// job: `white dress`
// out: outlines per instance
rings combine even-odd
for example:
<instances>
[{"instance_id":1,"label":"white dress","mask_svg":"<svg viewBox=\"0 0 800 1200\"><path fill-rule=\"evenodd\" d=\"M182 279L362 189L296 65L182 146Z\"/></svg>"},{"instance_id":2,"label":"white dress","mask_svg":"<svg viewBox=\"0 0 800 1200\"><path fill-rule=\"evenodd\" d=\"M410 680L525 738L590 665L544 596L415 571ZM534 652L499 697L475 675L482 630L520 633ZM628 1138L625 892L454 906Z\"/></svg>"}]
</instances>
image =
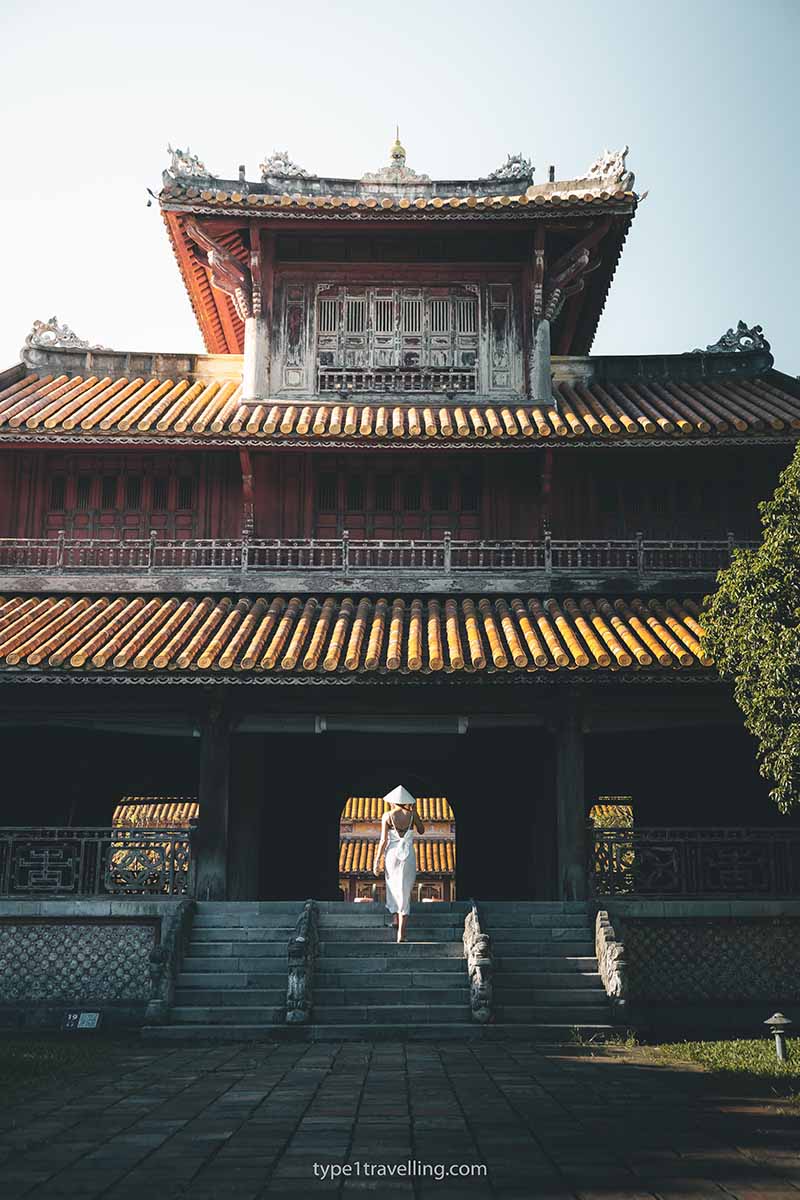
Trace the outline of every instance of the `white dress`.
<instances>
[{"instance_id":1,"label":"white dress","mask_svg":"<svg viewBox=\"0 0 800 1200\"><path fill-rule=\"evenodd\" d=\"M416 877L416 857L414 849L414 829L413 822L403 834L397 832L390 817L388 824L388 842L385 854L386 906L391 913L409 914L411 893Z\"/></svg>"}]
</instances>

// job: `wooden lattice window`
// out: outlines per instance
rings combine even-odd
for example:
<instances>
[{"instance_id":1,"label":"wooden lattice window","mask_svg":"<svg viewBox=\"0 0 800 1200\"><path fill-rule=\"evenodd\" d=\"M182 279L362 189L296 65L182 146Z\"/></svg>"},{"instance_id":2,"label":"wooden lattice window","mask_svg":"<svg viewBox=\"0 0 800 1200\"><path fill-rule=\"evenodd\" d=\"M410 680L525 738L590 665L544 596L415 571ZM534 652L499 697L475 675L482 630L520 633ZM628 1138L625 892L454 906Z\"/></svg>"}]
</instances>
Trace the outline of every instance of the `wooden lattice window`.
<instances>
[{"instance_id":1,"label":"wooden lattice window","mask_svg":"<svg viewBox=\"0 0 800 1200\"><path fill-rule=\"evenodd\" d=\"M165 538L189 538L199 535L197 510L199 471L195 465L172 458L133 454L100 456L92 455L48 455L44 468L42 534L50 537L63 530L68 537L93 539L124 540L147 538L152 529Z\"/></svg>"},{"instance_id":2,"label":"wooden lattice window","mask_svg":"<svg viewBox=\"0 0 800 1200\"><path fill-rule=\"evenodd\" d=\"M335 468L322 459L314 473L314 536L337 537L346 529L353 538L388 538L437 537L449 529L455 537L476 538L481 533L482 476L479 467L453 462L424 464L411 470L405 462L376 463L373 457L339 459Z\"/></svg>"}]
</instances>

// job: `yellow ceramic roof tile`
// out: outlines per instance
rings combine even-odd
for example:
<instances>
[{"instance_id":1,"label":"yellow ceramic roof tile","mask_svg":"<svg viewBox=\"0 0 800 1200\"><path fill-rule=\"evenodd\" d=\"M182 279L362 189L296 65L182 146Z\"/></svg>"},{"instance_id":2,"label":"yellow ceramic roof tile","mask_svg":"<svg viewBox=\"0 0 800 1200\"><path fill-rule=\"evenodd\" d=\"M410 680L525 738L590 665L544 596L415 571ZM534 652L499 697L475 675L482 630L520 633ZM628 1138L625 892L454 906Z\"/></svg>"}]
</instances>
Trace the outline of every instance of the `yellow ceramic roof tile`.
<instances>
[{"instance_id":1,"label":"yellow ceramic roof tile","mask_svg":"<svg viewBox=\"0 0 800 1200\"><path fill-rule=\"evenodd\" d=\"M157 671L197 671L314 674L345 674L527 671L568 669L631 670L655 665L710 668L712 663L702 646L703 628L695 601L590 598L490 597L395 598L362 596L340 598L217 596L102 596L8 597L0 606L0 660L7 668L103 671L114 673Z\"/></svg>"}]
</instances>

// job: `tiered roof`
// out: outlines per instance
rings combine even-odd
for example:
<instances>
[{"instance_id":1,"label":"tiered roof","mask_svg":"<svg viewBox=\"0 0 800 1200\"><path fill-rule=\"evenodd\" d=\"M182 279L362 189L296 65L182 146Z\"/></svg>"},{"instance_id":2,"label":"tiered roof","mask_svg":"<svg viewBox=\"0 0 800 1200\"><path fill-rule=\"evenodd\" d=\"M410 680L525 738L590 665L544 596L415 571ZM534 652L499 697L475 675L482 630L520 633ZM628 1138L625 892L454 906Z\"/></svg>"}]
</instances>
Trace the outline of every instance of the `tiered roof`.
<instances>
[{"instance_id":1,"label":"tiered roof","mask_svg":"<svg viewBox=\"0 0 800 1200\"><path fill-rule=\"evenodd\" d=\"M293 678L350 680L495 674L510 677L540 672L599 671L615 672L705 670L713 664L701 645L703 632L698 604L693 600L629 599L518 597L416 599L356 597L334 598L143 596L19 596L9 597L0 604L0 679L21 678L33 672L70 677L206 678L262 682Z\"/></svg>"},{"instance_id":2,"label":"tiered roof","mask_svg":"<svg viewBox=\"0 0 800 1200\"><path fill-rule=\"evenodd\" d=\"M524 400L489 405L477 398L472 402L416 400L412 395L367 403L333 397L306 402L242 403L240 360L224 357L144 356L150 372L133 373L129 355L79 350L31 351L26 356L32 365L21 364L0 375L0 441L78 444L292 446L532 446L538 444L592 444L745 440L795 440L800 429L800 384L774 369L767 344L751 350L659 356L554 357L553 405L543 407Z\"/></svg>"}]
</instances>

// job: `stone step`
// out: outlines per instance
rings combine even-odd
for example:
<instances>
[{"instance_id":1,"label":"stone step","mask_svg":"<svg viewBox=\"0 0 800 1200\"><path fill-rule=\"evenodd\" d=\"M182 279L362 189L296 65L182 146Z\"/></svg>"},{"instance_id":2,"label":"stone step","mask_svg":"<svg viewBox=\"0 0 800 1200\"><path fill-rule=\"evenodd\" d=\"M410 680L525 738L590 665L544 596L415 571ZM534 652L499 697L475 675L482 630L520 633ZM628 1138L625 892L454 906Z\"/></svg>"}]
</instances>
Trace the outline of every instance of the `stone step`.
<instances>
[{"instance_id":1,"label":"stone step","mask_svg":"<svg viewBox=\"0 0 800 1200\"><path fill-rule=\"evenodd\" d=\"M319 930L320 940L330 943L369 941L396 942L396 930L391 926L356 926L348 927L322 925ZM462 930L456 931L452 935L438 927L420 926L412 920L406 931L406 940L411 941L438 942L446 944L455 943L462 946Z\"/></svg>"},{"instance_id":2,"label":"stone step","mask_svg":"<svg viewBox=\"0 0 800 1200\"><path fill-rule=\"evenodd\" d=\"M206 914L198 913L194 918L192 924L192 931L212 929L226 930L241 929L256 929L285 931L288 937L296 926L296 919L277 914L272 918L266 915L250 914L242 914L235 912L230 913L212 913Z\"/></svg>"},{"instance_id":3,"label":"stone step","mask_svg":"<svg viewBox=\"0 0 800 1200\"><path fill-rule=\"evenodd\" d=\"M494 1008L495 1021L504 1024L538 1024L561 1023L571 1025L591 1024L600 1021L609 1014L608 1008L603 1006L577 1005L506 1005L496 1004Z\"/></svg>"},{"instance_id":4,"label":"stone step","mask_svg":"<svg viewBox=\"0 0 800 1200\"><path fill-rule=\"evenodd\" d=\"M221 1007L279 1007L285 1004L287 987L285 981L282 988L249 988L245 987L235 988L176 988L175 1004L177 1008L202 1006Z\"/></svg>"},{"instance_id":5,"label":"stone step","mask_svg":"<svg viewBox=\"0 0 800 1200\"><path fill-rule=\"evenodd\" d=\"M533 969L528 965L536 962L543 958L552 959L554 948L552 944L536 943L512 943L501 948L493 946L493 953L496 966L503 967L510 964L512 969L519 970ZM592 957L591 952L594 948L585 943L563 943L566 958L583 957Z\"/></svg>"},{"instance_id":6,"label":"stone step","mask_svg":"<svg viewBox=\"0 0 800 1200\"><path fill-rule=\"evenodd\" d=\"M169 1042L191 1041L195 1043L210 1042L300 1041L327 1042L350 1041L364 1042L383 1041L417 1041L472 1040L487 1036L487 1027L474 1022L462 1024L432 1022L409 1027L407 1023L375 1023L367 1025L357 1024L308 1025L304 1024L263 1024L219 1025L211 1024L163 1025L142 1028L142 1037L147 1040ZM554 1042L567 1041L575 1032L565 1025L561 1035L549 1035L547 1039Z\"/></svg>"},{"instance_id":7,"label":"stone step","mask_svg":"<svg viewBox=\"0 0 800 1200\"><path fill-rule=\"evenodd\" d=\"M333 941L320 939L320 952L322 957L378 957L405 958L410 956L463 958L464 952L461 942L442 942L409 940L401 943L392 940L380 941L354 941L346 939L339 941Z\"/></svg>"},{"instance_id":8,"label":"stone step","mask_svg":"<svg viewBox=\"0 0 800 1200\"><path fill-rule=\"evenodd\" d=\"M579 941L594 946L587 927L516 927L500 930L487 929L493 946L512 945L519 943L558 943L566 941Z\"/></svg>"},{"instance_id":9,"label":"stone step","mask_svg":"<svg viewBox=\"0 0 800 1200\"><path fill-rule=\"evenodd\" d=\"M414 987L402 987L352 986L346 984L340 987L314 986L312 1018L317 1021L319 1010L332 1006L341 1006L354 1009L366 1006L402 1006L419 1005L424 999L424 1005L469 1005L469 988L465 981L459 981L456 985L422 989Z\"/></svg>"},{"instance_id":10,"label":"stone step","mask_svg":"<svg viewBox=\"0 0 800 1200\"><path fill-rule=\"evenodd\" d=\"M554 973L560 976L568 974L597 973L597 959L593 956L547 956L543 954L535 957L534 974L545 974ZM532 976L530 971L517 970L517 960L512 956L511 961L515 966L503 971L503 978L507 980L515 980L517 976L522 980L527 980Z\"/></svg>"},{"instance_id":11,"label":"stone step","mask_svg":"<svg viewBox=\"0 0 800 1200\"><path fill-rule=\"evenodd\" d=\"M236 912L241 913L282 914L288 917L290 914L299 915L304 906L304 901L288 900L278 901L197 901L196 916L204 915L212 913L227 913Z\"/></svg>"},{"instance_id":12,"label":"stone step","mask_svg":"<svg viewBox=\"0 0 800 1200\"><path fill-rule=\"evenodd\" d=\"M534 1003L538 1006L545 1005L608 1005L608 998L603 988L591 989L533 988L528 989L514 988L505 988L498 980L493 989L494 1002L496 1006Z\"/></svg>"},{"instance_id":13,"label":"stone step","mask_svg":"<svg viewBox=\"0 0 800 1200\"><path fill-rule=\"evenodd\" d=\"M256 972L272 974L287 974L287 956L265 955L249 955L240 957L228 956L205 957L201 955L185 957L182 964L184 973L201 974L209 972L231 973L235 974Z\"/></svg>"},{"instance_id":14,"label":"stone step","mask_svg":"<svg viewBox=\"0 0 800 1200\"><path fill-rule=\"evenodd\" d=\"M179 988L242 988L246 987L267 988L281 988L285 991L287 983L287 971L267 973L259 972L233 972L226 969L194 971L180 971L175 984ZM212 960L215 964L222 960Z\"/></svg>"},{"instance_id":15,"label":"stone step","mask_svg":"<svg viewBox=\"0 0 800 1200\"><path fill-rule=\"evenodd\" d=\"M391 1023L408 1025L449 1022L467 1024L472 1021L468 1001L458 1004L410 1004L390 1005L375 1004L360 1006L314 1004L312 1012L314 1024L358 1024L366 1026L376 1023Z\"/></svg>"},{"instance_id":16,"label":"stone step","mask_svg":"<svg viewBox=\"0 0 800 1200\"><path fill-rule=\"evenodd\" d=\"M333 971L326 968L315 973L314 987L316 995L321 988L349 988L364 985L374 989L409 988L425 989L434 988L463 986L466 979L466 966L462 963L459 971L443 970L438 971L414 970L401 970L378 973L370 971Z\"/></svg>"},{"instance_id":17,"label":"stone step","mask_svg":"<svg viewBox=\"0 0 800 1200\"><path fill-rule=\"evenodd\" d=\"M240 942L212 943L195 943L190 941L189 950L184 961L192 957L213 958L227 958L240 956L282 958L285 962L287 955L287 942L244 943Z\"/></svg>"},{"instance_id":18,"label":"stone step","mask_svg":"<svg viewBox=\"0 0 800 1200\"><path fill-rule=\"evenodd\" d=\"M494 976L495 989L502 987L512 992L520 988L533 989L543 988L548 989L555 988L570 991L582 991L602 987L598 971L577 972L573 971L549 971L545 972L496 972Z\"/></svg>"},{"instance_id":19,"label":"stone step","mask_svg":"<svg viewBox=\"0 0 800 1200\"><path fill-rule=\"evenodd\" d=\"M491 900L484 900L477 896L476 903L480 914L490 916L497 914L520 913L534 914L565 913L582 913L588 915L589 909L586 901L540 901L518 900L509 901Z\"/></svg>"},{"instance_id":20,"label":"stone step","mask_svg":"<svg viewBox=\"0 0 800 1200\"><path fill-rule=\"evenodd\" d=\"M482 914L479 907L483 927L491 934L495 931L503 932L518 928L523 929L536 928L541 929L556 927L590 929L590 923L586 913L540 913L518 912Z\"/></svg>"},{"instance_id":21,"label":"stone step","mask_svg":"<svg viewBox=\"0 0 800 1200\"><path fill-rule=\"evenodd\" d=\"M354 909L345 907L342 911L332 912L319 912L320 924L336 924L347 925L365 922L389 922L392 916L384 906L371 907L358 905ZM427 907L422 910L411 911L411 919L423 921L426 923L463 928L465 915L461 913L443 912Z\"/></svg>"},{"instance_id":22,"label":"stone step","mask_svg":"<svg viewBox=\"0 0 800 1200\"><path fill-rule=\"evenodd\" d=\"M193 1025L200 1024L216 1025L216 1024L266 1025L285 1022L285 1011L283 1006L262 1005L225 1007L193 1005L176 1005L171 1009L170 1017L172 1023Z\"/></svg>"},{"instance_id":23,"label":"stone step","mask_svg":"<svg viewBox=\"0 0 800 1200\"><path fill-rule=\"evenodd\" d=\"M357 956L326 955L320 959L320 971L333 971L350 975L359 974L384 973L388 976L396 972L418 971L463 974L466 969L464 957L425 955L399 955L382 956L377 952L371 955Z\"/></svg>"},{"instance_id":24,"label":"stone step","mask_svg":"<svg viewBox=\"0 0 800 1200\"><path fill-rule=\"evenodd\" d=\"M273 926L261 923L257 925L222 926L193 926L190 940L191 944L242 942L278 942L285 946L294 932L295 926Z\"/></svg>"}]
</instances>

